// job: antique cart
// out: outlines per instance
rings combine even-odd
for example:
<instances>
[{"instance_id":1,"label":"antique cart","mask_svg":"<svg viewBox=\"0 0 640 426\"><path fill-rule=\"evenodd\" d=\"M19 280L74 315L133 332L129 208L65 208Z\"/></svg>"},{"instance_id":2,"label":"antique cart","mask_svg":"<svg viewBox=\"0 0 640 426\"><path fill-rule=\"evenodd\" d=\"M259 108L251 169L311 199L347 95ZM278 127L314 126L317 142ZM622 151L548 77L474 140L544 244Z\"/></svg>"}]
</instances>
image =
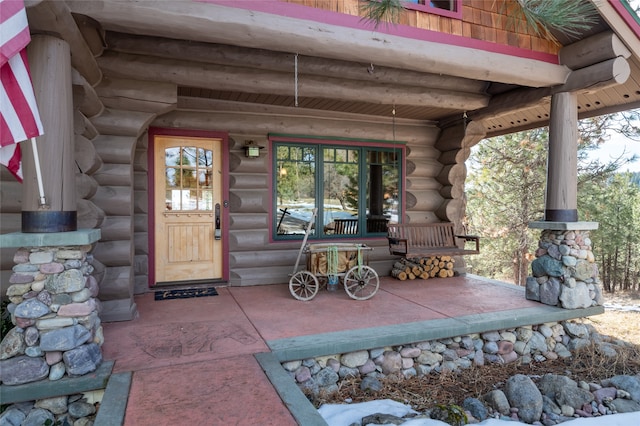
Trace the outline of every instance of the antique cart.
<instances>
[{"instance_id":1,"label":"antique cart","mask_svg":"<svg viewBox=\"0 0 640 426\"><path fill-rule=\"evenodd\" d=\"M328 243L306 244L307 238L315 218L315 210L310 221L292 274L289 283L290 292L298 300L307 301L312 299L318 292L321 283L326 286L329 291L335 290L341 280L349 297L358 300L365 300L374 296L379 287L379 277L375 270L367 265L367 252L373 249L363 244L351 243ZM297 271L302 253L307 253L306 269Z\"/></svg>"}]
</instances>

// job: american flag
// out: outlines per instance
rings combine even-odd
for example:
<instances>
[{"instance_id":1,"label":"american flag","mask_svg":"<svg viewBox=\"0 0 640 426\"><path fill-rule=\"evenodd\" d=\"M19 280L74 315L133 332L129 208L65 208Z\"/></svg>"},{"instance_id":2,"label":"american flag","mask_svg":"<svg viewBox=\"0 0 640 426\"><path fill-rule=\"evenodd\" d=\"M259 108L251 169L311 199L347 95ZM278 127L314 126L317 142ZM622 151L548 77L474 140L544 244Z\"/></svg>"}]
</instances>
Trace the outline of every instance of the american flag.
<instances>
[{"instance_id":1,"label":"american flag","mask_svg":"<svg viewBox=\"0 0 640 426\"><path fill-rule=\"evenodd\" d=\"M21 154L19 142L44 134L30 77L26 51L26 47L30 41L30 34L23 0L0 0L0 163L6 166L18 180L22 182Z\"/></svg>"}]
</instances>

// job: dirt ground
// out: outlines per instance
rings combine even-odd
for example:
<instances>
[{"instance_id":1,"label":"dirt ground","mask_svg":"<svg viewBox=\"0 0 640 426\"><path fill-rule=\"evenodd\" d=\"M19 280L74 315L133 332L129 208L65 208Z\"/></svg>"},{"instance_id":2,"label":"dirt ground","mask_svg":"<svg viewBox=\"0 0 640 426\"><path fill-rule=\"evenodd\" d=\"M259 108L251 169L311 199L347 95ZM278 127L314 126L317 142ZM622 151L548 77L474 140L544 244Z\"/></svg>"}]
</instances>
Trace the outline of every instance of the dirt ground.
<instances>
[{"instance_id":1,"label":"dirt ground","mask_svg":"<svg viewBox=\"0 0 640 426\"><path fill-rule=\"evenodd\" d=\"M363 402L375 399L391 399L409 404L417 411L423 411L438 404L452 404L461 405L465 398L470 397L478 398L492 390L501 388L509 377L515 374L521 374L541 376L547 373L565 375L577 381L596 382L620 374L638 374L640 370L640 312L628 312L608 310L603 314L584 321L593 324L600 334L610 336L611 340L619 339L632 344L618 353L617 359L611 359L598 352L597 347L593 346L575 353L571 359L548 361L526 365L509 364L505 365L486 365L482 367L476 367L456 373L436 374L407 379L400 377L389 377L384 380L382 391L374 393L360 391L360 379L346 380L341 383L339 391L333 394L310 398L316 407L326 403ZM630 306L640 306L640 293L630 293L605 297L606 302Z\"/></svg>"}]
</instances>

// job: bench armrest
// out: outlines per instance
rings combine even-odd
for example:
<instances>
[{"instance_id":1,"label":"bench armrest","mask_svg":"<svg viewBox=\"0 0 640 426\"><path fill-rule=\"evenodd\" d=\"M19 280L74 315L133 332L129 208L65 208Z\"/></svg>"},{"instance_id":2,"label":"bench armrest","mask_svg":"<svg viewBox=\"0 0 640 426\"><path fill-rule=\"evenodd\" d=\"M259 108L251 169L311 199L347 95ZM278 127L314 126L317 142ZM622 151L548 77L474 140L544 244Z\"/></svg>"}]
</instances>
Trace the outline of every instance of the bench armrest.
<instances>
[{"instance_id":1,"label":"bench armrest","mask_svg":"<svg viewBox=\"0 0 640 426\"><path fill-rule=\"evenodd\" d=\"M395 238L387 237L389 244L389 249L391 254L406 254L408 251L408 239Z\"/></svg>"},{"instance_id":2,"label":"bench armrest","mask_svg":"<svg viewBox=\"0 0 640 426\"><path fill-rule=\"evenodd\" d=\"M475 250L478 254L480 252L479 243L480 236L468 235L455 235L456 238L464 239L466 242L473 241L475 242Z\"/></svg>"}]
</instances>

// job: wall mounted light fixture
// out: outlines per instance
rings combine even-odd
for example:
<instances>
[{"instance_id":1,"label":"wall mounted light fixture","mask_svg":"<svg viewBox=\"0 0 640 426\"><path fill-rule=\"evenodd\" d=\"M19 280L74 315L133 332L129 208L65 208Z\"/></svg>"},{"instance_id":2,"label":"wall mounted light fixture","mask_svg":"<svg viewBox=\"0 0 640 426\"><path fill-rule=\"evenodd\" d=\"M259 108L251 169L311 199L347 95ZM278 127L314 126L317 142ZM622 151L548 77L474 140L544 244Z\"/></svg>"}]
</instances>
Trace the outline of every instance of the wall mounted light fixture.
<instances>
[{"instance_id":1,"label":"wall mounted light fixture","mask_svg":"<svg viewBox=\"0 0 640 426\"><path fill-rule=\"evenodd\" d=\"M245 152L245 156L251 158L256 158L260 156L260 149L263 149L264 147L259 146L252 140L245 140L245 147L244 145Z\"/></svg>"}]
</instances>

